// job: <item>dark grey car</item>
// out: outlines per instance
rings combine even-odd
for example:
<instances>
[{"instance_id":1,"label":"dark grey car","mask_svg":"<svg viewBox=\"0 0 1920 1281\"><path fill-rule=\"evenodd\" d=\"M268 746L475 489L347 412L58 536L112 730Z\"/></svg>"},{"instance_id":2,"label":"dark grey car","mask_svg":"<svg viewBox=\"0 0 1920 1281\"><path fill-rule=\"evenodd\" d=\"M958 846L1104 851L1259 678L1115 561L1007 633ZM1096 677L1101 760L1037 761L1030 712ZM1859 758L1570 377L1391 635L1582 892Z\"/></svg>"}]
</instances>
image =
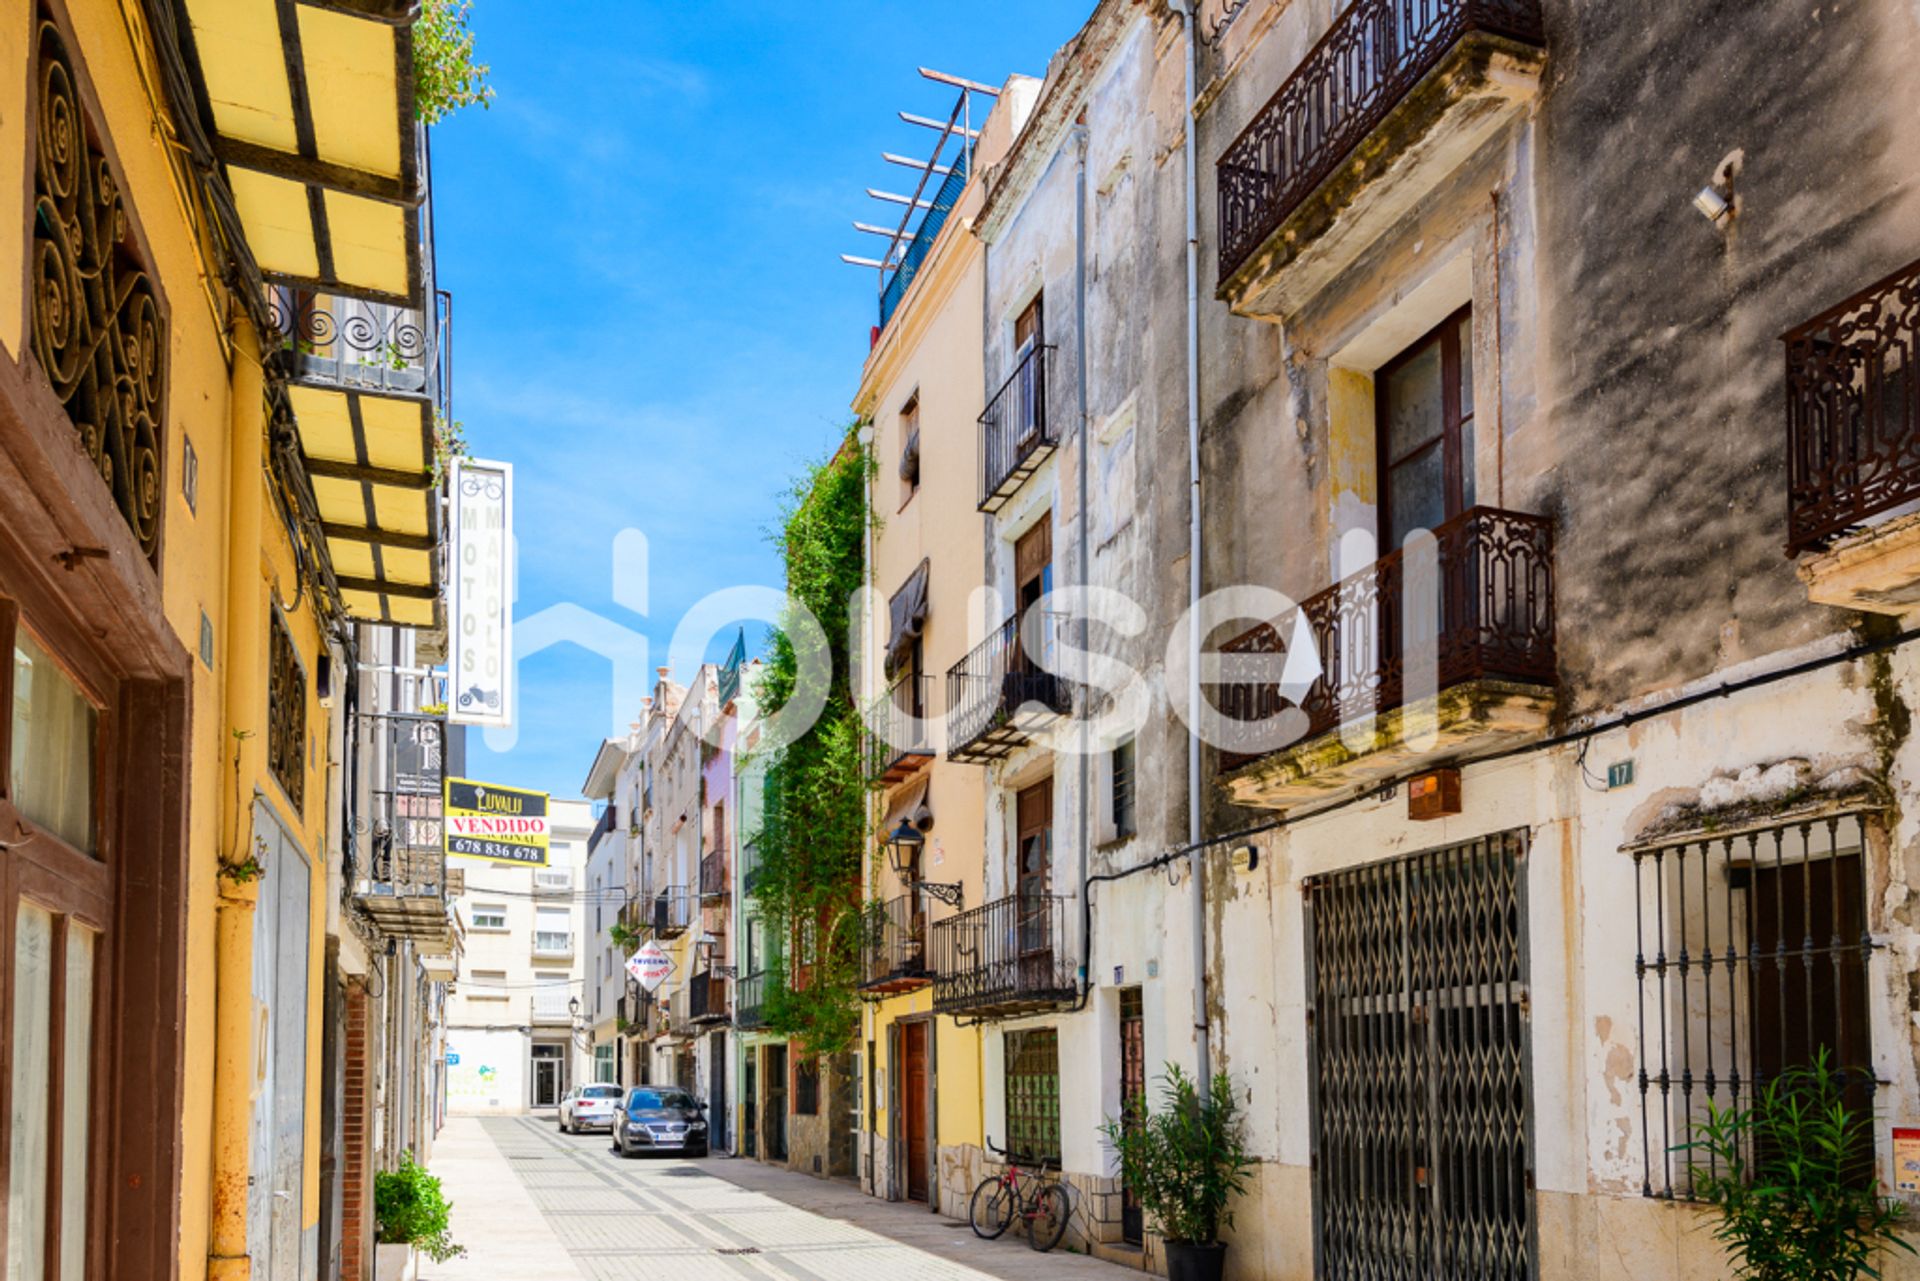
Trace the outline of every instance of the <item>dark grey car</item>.
<instances>
[{"instance_id":1,"label":"dark grey car","mask_svg":"<svg viewBox=\"0 0 1920 1281\"><path fill-rule=\"evenodd\" d=\"M614 1148L621 1156L630 1158L649 1152L705 1157L709 1146L705 1106L684 1089L668 1086L638 1086L628 1091L613 1129Z\"/></svg>"}]
</instances>

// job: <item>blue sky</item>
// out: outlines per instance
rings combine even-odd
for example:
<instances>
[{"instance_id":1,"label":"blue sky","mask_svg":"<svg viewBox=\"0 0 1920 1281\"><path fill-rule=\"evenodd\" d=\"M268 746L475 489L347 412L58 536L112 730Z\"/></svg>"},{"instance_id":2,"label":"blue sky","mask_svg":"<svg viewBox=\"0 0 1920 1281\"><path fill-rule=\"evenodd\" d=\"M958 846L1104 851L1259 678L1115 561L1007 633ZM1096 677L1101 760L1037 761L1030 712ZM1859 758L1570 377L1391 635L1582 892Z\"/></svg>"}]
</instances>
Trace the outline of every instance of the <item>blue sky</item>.
<instances>
[{"instance_id":1,"label":"blue sky","mask_svg":"<svg viewBox=\"0 0 1920 1281\"><path fill-rule=\"evenodd\" d=\"M568 601L645 635L659 664L681 614L709 591L741 584L779 585L779 564L765 537L792 477L839 438L875 318L874 274L839 263L840 252L872 253L881 242L852 230L850 220L889 221L864 188L902 189L914 176L879 159L882 150L924 155L934 135L898 120L898 110L945 116L952 92L917 76L921 64L992 84L1017 71L1037 75L1089 12L1093 0L1017 0L961 6L833 0L720 7L639 0L552 3L477 0L472 22L498 98L488 111L468 110L432 131L439 282L455 296L453 399L473 453L515 464L520 621ZM610 662L568 643L522 663L517 742L499 754L470 734L470 774L574 796L612 719ZM613 537L629 527L649 539L649 609L644 617L611 600Z\"/></svg>"}]
</instances>

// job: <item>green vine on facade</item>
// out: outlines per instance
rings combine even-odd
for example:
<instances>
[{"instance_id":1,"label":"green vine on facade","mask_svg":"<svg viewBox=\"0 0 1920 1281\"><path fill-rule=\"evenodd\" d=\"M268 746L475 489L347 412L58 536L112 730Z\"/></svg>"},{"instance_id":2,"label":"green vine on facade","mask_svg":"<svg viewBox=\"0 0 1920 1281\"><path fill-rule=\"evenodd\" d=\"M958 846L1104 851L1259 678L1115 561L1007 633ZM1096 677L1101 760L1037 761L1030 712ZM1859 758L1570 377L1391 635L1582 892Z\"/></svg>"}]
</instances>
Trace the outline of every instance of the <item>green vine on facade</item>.
<instances>
[{"instance_id":1,"label":"green vine on facade","mask_svg":"<svg viewBox=\"0 0 1920 1281\"><path fill-rule=\"evenodd\" d=\"M495 95L487 80L489 65L474 61L474 36L469 26L471 0L425 0L413 29L416 116L424 123L433 126L463 107L477 105L485 109Z\"/></svg>"},{"instance_id":2,"label":"green vine on facade","mask_svg":"<svg viewBox=\"0 0 1920 1281\"><path fill-rule=\"evenodd\" d=\"M754 895L773 947L764 1010L768 1029L797 1040L811 1053L834 1054L850 1048L858 1038L862 924L860 883L866 800L861 761L862 728L855 705L849 640L853 596L862 583L864 545L870 518L865 497L872 459L851 429L832 458L808 472L789 496L777 538L785 565L790 612L801 606L812 612L828 640L832 668L825 706L812 728L768 757L763 825L756 842L760 858ZM790 620L771 634L769 661L756 689L762 710L772 716L794 699L804 675Z\"/></svg>"}]
</instances>

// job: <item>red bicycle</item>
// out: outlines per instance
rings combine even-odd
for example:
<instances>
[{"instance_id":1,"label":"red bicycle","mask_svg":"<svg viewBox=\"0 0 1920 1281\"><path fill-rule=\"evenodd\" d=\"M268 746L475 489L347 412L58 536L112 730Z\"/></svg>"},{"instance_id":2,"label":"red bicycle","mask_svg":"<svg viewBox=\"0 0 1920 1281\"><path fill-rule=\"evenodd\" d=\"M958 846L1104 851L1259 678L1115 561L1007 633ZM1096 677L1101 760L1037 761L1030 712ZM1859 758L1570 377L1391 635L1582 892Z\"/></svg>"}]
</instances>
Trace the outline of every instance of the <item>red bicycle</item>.
<instances>
[{"instance_id":1,"label":"red bicycle","mask_svg":"<svg viewBox=\"0 0 1920 1281\"><path fill-rule=\"evenodd\" d=\"M996 1239L1006 1231L1017 1214L1026 1221L1029 1245L1036 1251L1050 1251L1063 1238L1071 1212L1067 1191L1058 1183L1043 1178L1043 1171L1053 1163L1017 1157L994 1145L989 1136L986 1147L1006 1159L1005 1172L982 1180L971 1195L969 1219L974 1233L984 1239Z\"/></svg>"}]
</instances>

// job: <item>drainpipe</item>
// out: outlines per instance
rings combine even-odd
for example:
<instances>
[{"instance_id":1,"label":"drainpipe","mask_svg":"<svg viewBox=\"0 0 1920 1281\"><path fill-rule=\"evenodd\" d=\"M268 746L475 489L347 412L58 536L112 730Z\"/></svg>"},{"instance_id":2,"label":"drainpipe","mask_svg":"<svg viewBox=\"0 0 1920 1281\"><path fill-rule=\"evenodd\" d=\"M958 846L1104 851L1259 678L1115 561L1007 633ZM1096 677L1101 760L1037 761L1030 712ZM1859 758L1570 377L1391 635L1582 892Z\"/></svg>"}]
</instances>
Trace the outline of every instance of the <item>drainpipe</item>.
<instances>
[{"instance_id":1,"label":"drainpipe","mask_svg":"<svg viewBox=\"0 0 1920 1281\"><path fill-rule=\"evenodd\" d=\"M249 781L257 777L265 746L260 721L267 700L261 677L260 563L257 550L262 544L265 389L257 336L244 322L236 327L231 378L225 645L225 721L227 730L251 733L221 743L223 767L229 750L235 755L234 794L224 812L222 856L244 862L252 836ZM255 909L262 881L239 884L222 878L217 880L216 935L213 1174L208 1276L222 1281L250 1275L248 1241L251 1103L255 1085L256 1004L251 986Z\"/></svg>"},{"instance_id":2,"label":"drainpipe","mask_svg":"<svg viewBox=\"0 0 1920 1281\"><path fill-rule=\"evenodd\" d=\"M1085 608L1086 590L1090 582L1089 489L1090 447L1086 307L1086 224L1088 133L1084 110L1072 133L1076 149L1075 264L1076 364L1079 409L1076 524L1079 548L1076 576ZM1090 888L1091 810L1090 707L1082 706L1079 721L1079 851L1078 896L1081 907L1082 933L1079 971L1082 1002L1091 988ZM1091 688L1087 627L1083 619L1079 634L1081 698L1088 699Z\"/></svg>"},{"instance_id":3,"label":"drainpipe","mask_svg":"<svg viewBox=\"0 0 1920 1281\"><path fill-rule=\"evenodd\" d=\"M1199 239L1197 217L1198 198L1195 130L1196 72L1199 56L1197 18L1192 0L1169 0L1182 19L1188 54L1185 76L1185 110L1183 151L1185 190L1187 326L1187 435L1189 478L1189 589L1188 718L1188 836L1193 849L1187 862L1190 881L1194 1024L1198 1085L1204 1098L1212 1075L1207 1007L1206 946L1207 913L1203 872L1201 743L1195 728L1200 704L1200 636L1195 609L1202 595L1199 326Z\"/></svg>"}]
</instances>

